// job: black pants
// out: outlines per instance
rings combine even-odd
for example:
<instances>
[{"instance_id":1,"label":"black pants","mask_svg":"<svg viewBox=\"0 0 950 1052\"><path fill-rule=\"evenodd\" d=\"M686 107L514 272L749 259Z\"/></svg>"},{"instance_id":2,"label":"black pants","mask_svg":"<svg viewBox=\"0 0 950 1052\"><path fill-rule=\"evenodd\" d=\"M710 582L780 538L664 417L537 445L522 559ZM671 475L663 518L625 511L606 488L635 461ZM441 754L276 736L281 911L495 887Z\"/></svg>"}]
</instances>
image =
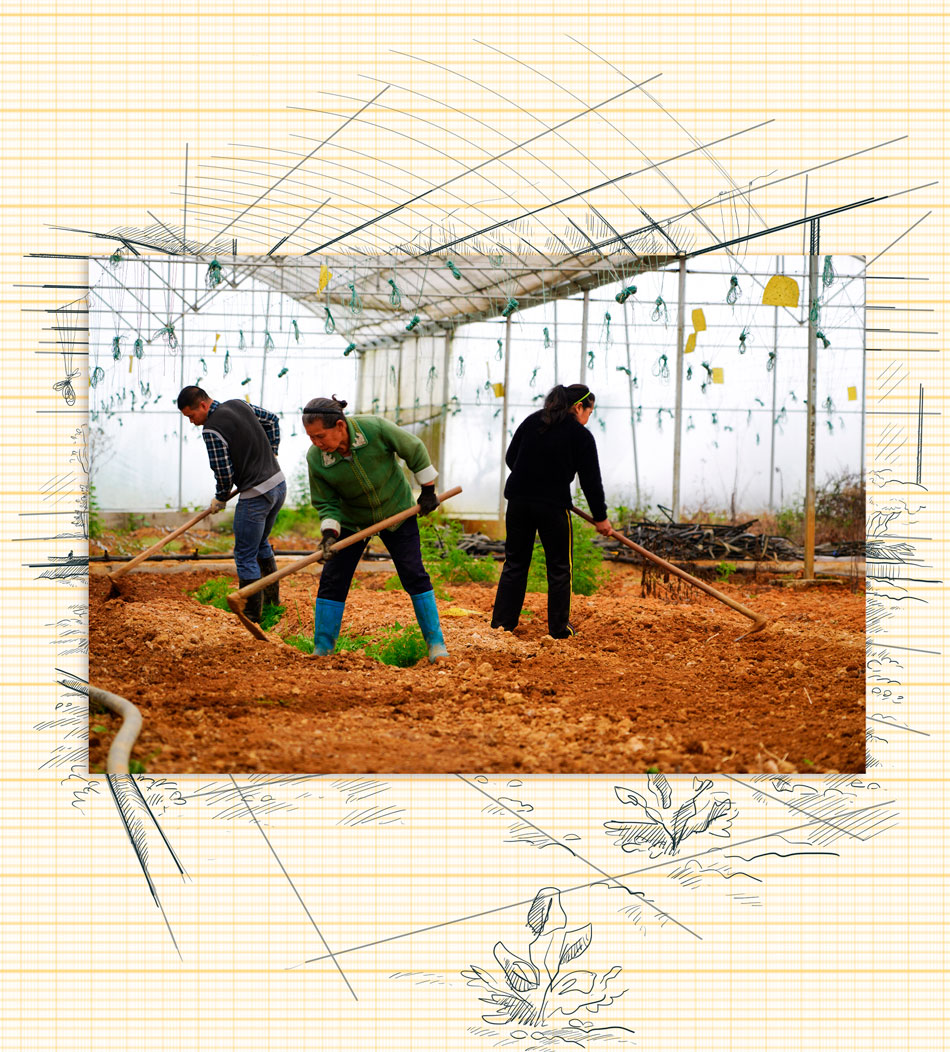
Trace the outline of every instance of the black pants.
<instances>
[{"instance_id":1,"label":"black pants","mask_svg":"<svg viewBox=\"0 0 950 1052\"><path fill-rule=\"evenodd\" d=\"M431 580L422 562L417 518L413 515L394 530L383 530L379 536L392 557L400 582L410 596L421 594L432 590ZM321 573L318 590L318 598L345 602L353 575L369 539L335 552L324 565ZM351 536L355 531L342 529L339 540Z\"/></svg>"},{"instance_id":2,"label":"black pants","mask_svg":"<svg viewBox=\"0 0 950 1052\"><path fill-rule=\"evenodd\" d=\"M572 526L570 510L531 500L509 500L506 517L505 563L500 577L493 610L492 626L512 630L517 626L523 605L536 532L544 550L547 569L548 593L547 609L549 633L556 638L563 638L571 634L568 625L571 603L572 569Z\"/></svg>"}]
</instances>

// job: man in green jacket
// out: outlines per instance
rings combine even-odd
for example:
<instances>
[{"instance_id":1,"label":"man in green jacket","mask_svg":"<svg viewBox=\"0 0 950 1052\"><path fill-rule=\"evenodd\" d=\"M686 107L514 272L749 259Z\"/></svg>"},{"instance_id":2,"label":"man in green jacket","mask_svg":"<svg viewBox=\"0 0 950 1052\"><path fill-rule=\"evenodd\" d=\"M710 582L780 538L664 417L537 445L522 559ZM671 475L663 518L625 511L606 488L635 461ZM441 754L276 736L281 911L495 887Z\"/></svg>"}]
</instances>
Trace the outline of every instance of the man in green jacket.
<instances>
[{"instance_id":1,"label":"man in green jacket","mask_svg":"<svg viewBox=\"0 0 950 1052\"><path fill-rule=\"evenodd\" d=\"M333 543L408 508L414 503L408 482L396 458L402 458L421 487L420 512L427 515L439 506L434 483L437 473L421 440L379 416L344 417L345 402L333 397L312 399L303 410L303 425L313 444L307 456L312 505L320 512L324 561L315 606L314 655L331 654L339 634L345 602L355 570L368 540L334 552L329 551ZM409 595L427 646L430 663L447 656L432 585L422 562L417 518L413 516L396 526L385 529L379 534L394 562L401 583Z\"/></svg>"}]
</instances>

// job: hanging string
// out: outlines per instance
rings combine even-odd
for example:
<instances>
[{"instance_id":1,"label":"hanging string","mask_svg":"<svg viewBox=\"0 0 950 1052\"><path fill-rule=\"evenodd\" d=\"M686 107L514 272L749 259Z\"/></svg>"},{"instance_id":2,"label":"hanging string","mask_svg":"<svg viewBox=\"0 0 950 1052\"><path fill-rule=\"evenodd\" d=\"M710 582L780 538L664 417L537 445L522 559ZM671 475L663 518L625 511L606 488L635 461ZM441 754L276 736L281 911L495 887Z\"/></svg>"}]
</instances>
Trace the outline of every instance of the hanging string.
<instances>
[{"instance_id":1,"label":"hanging string","mask_svg":"<svg viewBox=\"0 0 950 1052\"><path fill-rule=\"evenodd\" d=\"M426 389L431 392L435 381L438 376L438 371L434 365L429 368L426 380Z\"/></svg>"},{"instance_id":2,"label":"hanging string","mask_svg":"<svg viewBox=\"0 0 950 1052\"><path fill-rule=\"evenodd\" d=\"M625 373L628 377L628 379L633 377L630 368L622 365L620 365L615 367L616 371L620 371Z\"/></svg>"},{"instance_id":3,"label":"hanging string","mask_svg":"<svg viewBox=\"0 0 950 1052\"><path fill-rule=\"evenodd\" d=\"M733 306L741 296L741 289L740 289L737 276L733 275L730 279L730 287L726 297L726 301L728 305Z\"/></svg>"},{"instance_id":4,"label":"hanging string","mask_svg":"<svg viewBox=\"0 0 950 1052\"><path fill-rule=\"evenodd\" d=\"M245 335L243 329L239 329L239 339L238 350L246 350L246 344Z\"/></svg>"},{"instance_id":5,"label":"hanging string","mask_svg":"<svg viewBox=\"0 0 950 1052\"><path fill-rule=\"evenodd\" d=\"M205 278L205 284L210 289L214 289L223 279L221 263L214 257L208 267Z\"/></svg>"},{"instance_id":6,"label":"hanging string","mask_svg":"<svg viewBox=\"0 0 950 1052\"><path fill-rule=\"evenodd\" d=\"M775 351L770 351L766 365L767 371L772 371L774 368L777 356Z\"/></svg>"},{"instance_id":7,"label":"hanging string","mask_svg":"<svg viewBox=\"0 0 950 1052\"><path fill-rule=\"evenodd\" d=\"M329 335L334 333L336 329L336 325L329 307L324 307L326 318L325 316L324 330L325 334Z\"/></svg>"},{"instance_id":8,"label":"hanging string","mask_svg":"<svg viewBox=\"0 0 950 1052\"><path fill-rule=\"evenodd\" d=\"M588 358L587 363L587 369L593 369L595 360L595 354L593 350L588 350L587 355Z\"/></svg>"},{"instance_id":9,"label":"hanging string","mask_svg":"<svg viewBox=\"0 0 950 1052\"><path fill-rule=\"evenodd\" d=\"M226 376L230 373L231 369L230 353L228 348L226 351L223 366L224 375Z\"/></svg>"},{"instance_id":10,"label":"hanging string","mask_svg":"<svg viewBox=\"0 0 950 1052\"><path fill-rule=\"evenodd\" d=\"M252 382L252 377L248 376L247 378L241 381L241 386L245 386L250 383Z\"/></svg>"},{"instance_id":11,"label":"hanging string","mask_svg":"<svg viewBox=\"0 0 950 1052\"><path fill-rule=\"evenodd\" d=\"M278 378L282 378L289 372L289 368L285 366L280 370L278 374Z\"/></svg>"},{"instance_id":12,"label":"hanging string","mask_svg":"<svg viewBox=\"0 0 950 1052\"><path fill-rule=\"evenodd\" d=\"M622 289L615 297L616 301L620 304L624 304L629 297L636 294L637 290L637 285L631 285Z\"/></svg>"},{"instance_id":13,"label":"hanging string","mask_svg":"<svg viewBox=\"0 0 950 1052\"><path fill-rule=\"evenodd\" d=\"M296 320L292 319L291 323L293 330L295 341L298 344L300 340L300 333L298 324Z\"/></svg>"},{"instance_id":14,"label":"hanging string","mask_svg":"<svg viewBox=\"0 0 950 1052\"><path fill-rule=\"evenodd\" d=\"M687 367L686 378L687 382L688 381L692 379L692 369L691 365Z\"/></svg>"},{"instance_id":15,"label":"hanging string","mask_svg":"<svg viewBox=\"0 0 950 1052\"><path fill-rule=\"evenodd\" d=\"M518 309L518 300L510 296L505 306L501 313L501 316L507 319Z\"/></svg>"},{"instance_id":16,"label":"hanging string","mask_svg":"<svg viewBox=\"0 0 950 1052\"><path fill-rule=\"evenodd\" d=\"M460 280L462 276L455 262L451 260L446 260L446 266L451 272L453 276L456 280Z\"/></svg>"},{"instance_id":17,"label":"hanging string","mask_svg":"<svg viewBox=\"0 0 950 1052\"><path fill-rule=\"evenodd\" d=\"M739 354L745 354L747 349L747 342L750 338L748 329L746 326L741 332L739 338Z\"/></svg>"},{"instance_id":18,"label":"hanging string","mask_svg":"<svg viewBox=\"0 0 950 1052\"><path fill-rule=\"evenodd\" d=\"M348 356L355 350L357 345L353 341L346 346L343 352L344 356Z\"/></svg>"},{"instance_id":19,"label":"hanging string","mask_svg":"<svg viewBox=\"0 0 950 1052\"><path fill-rule=\"evenodd\" d=\"M642 405L636 408L636 421L637 423L641 422L642 416Z\"/></svg>"},{"instance_id":20,"label":"hanging string","mask_svg":"<svg viewBox=\"0 0 950 1052\"><path fill-rule=\"evenodd\" d=\"M705 393L707 388L712 381L712 368L707 361L703 361L701 364L702 368L706 371L706 375L701 385L701 392Z\"/></svg>"},{"instance_id":21,"label":"hanging string","mask_svg":"<svg viewBox=\"0 0 950 1052\"><path fill-rule=\"evenodd\" d=\"M409 323L405 326L406 331L410 331L414 330L421 320L418 314L417 314L412 317Z\"/></svg>"},{"instance_id":22,"label":"hanging string","mask_svg":"<svg viewBox=\"0 0 950 1052\"><path fill-rule=\"evenodd\" d=\"M394 365L390 365L390 371L389 376L391 385L395 388L398 384L398 380L396 370Z\"/></svg>"},{"instance_id":23,"label":"hanging string","mask_svg":"<svg viewBox=\"0 0 950 1052\"><path fill-rule=\"evenodd\" d=\"M274 349L274 342L272 336L266 328L264 331L264 339L263 350L266 352Z\"/></svg>"},{"instance_id":24,"label":"hanging string","mask_svg":"<svg viewBox=\"0 0 950 1052\"><path fill-rule=\"evenodd\" d=\"M812 302L809 314L809 320L812 325L817 328L819 321L820 312L819 305L819 301L816 297Z\"/></svg>"},{"instance_id":25,"label":"hanging string","mask_svg":"<svg viewBox=\"0 0 950 1052\"><path fill-rule=\"evenodd\" d=\"M139 336L134 342L133 347L133 353L136 359L142 359L144 355L144 340Z\"/></svg>"},{"instance_id":26,"label":"hanging string","mask_svg":"<svg viewBox=\"0 0 950 1052\"><path fill-rule=\"evenodd\" d=\"M827 349L831 346L830 341L821 331L816 331L816 337L821 340L823 345L823 349Z\"/></svg>"},{"instance_id":27,"label":"hanging string","mask_svg":"<svg viewBox=\"0 0 950 1052\"><path fill-rule=\"evenodd\" d=\"M110 255L109 261L110 265L114 268L123 261L123 257L121 251L117 249Z\"/></svg>"},{"instance_id":28,"label":"hanging string","mask_svg":"<svg viewBox=\"0 0 950 1052\"><path fill-rule=\"evenodd\" d=\"M495 355L495 359L499 361L503 359L504 354L503 347L503 341L499 338L497 341L497 349Z\"/></svg>"},{"instance_id":29,"label":"hanging string","mask_svg":"<svg viewBox=\"0 0 950 1052\"><path fill-rule=\"evenodd\" d=\"M112 346L112 354L113 360L118 361L121 357L121 351L120 344L122 337L118 335L113 337Z\"/></svg>"},{"instance_id":30,"label":"hanging string","mask_svg":"<svg viewBox=\"0 0 950 1052\"><path fill-rule=\"evenodd\" d=\"M457 364L456 372L457 378L463 378L465 370L464 359L460 354Z\"/></svg>"},{"instance_id":31,"label":"hanging string","mask_svg":"<svg viewBox=\"0 0 950 1052\"><path fill-rule=\"evenodd\" d=\"M537 376L539 369L537 367L533 369L529 382L529 387L533 388L536 386Z\"/></svg>"},{"instance_id":32,"label":"hanging string","mask_svg":"<svg viewBox=\"0 0 950 1052\"><path fill-rule=\"evenodd\" d=\"M668 365L668 356L662 353L654 364L652 371L654 376L658 377L662 380L668 380L670 376L670 371Z\"/></svg>"},{"instance_id":33,"label":"hanging string","mask_svg":"<svg viewBox=\"0 0 950 1052\"><path fill-rule=\"evenodd\" d=\"M605 332L604 339L605 344L609 347L612 339L610 330L611 318L609 311L605 312L604 325Z\"/></svg>"},{"instance_id":34,"label":"hanging string","mask_svg":"<svg viewBox=\"0 0 950 1052\"><path fill-rule=\"evenodd\" d=\"M687 432L695 429L695 424L691 415L688 417L686 429Z\"/></svg>"},{"instance_id":35,"label":"hanging string","mask_svg":"<svg viewBox=\"0 0 950 1052\"><path fill-rule=\"evenodd\" d=\"M549 331L549 328L545 326L543 329L544 344L543 345L545 349L549 349L552 343Z\"/></svg>"},{"instance_id":36,"label":"hanging string","mask_svg":"<svg viewBox=\"0 0 950 1052\"><path fill-rule=\"evenodd\" d=\"M828 254L825 258L822 276L822 282L824 287L829 287L833 285L836 279L836 275L832 263L832 257Z\"/></svg>"},{"instance_id":37,"label":"hanging string","mask_svg":"<svg viewBox=\"0 0 950 1052\"><path fill-rule=\"evenodd\" d=\"M67 405L71 406L75 404L76 396L72 380L79 375L80 370L71 370L64 379L53 384L53 390L62 393L62 394Z\"/></svg>"},{"instance_id":38,"label":"hanging string","mask_svg":"<svg viewBox=\"0 0 950 1052\"><path fill-rule=\"evenodd\" d=\"M665 326L668 324L668 311L667 306L661 296L657 296L654 309L651 315L651 320L655 322L662 320Z\"/></svg>"},{"instance_id":39,"label":"hanging string","mask_svg":"<svg viewBox=\"0 0 950 1052\"><path fill-rule=\"evenodd\" d=\"M835 406L832 397L829 395L823 403L823 407L830 416L834 412Z\"/></svg>"},{"instance_id":40,"label":"hanging string","mask_svg":"<svg viewBox=\"0 0 950 1052\"><path fill-rule=\"evenodd\" d=\"M208 371L206 360L203 357L198 359L200 363L202 368L202 375L207 375Z\"/></svg>"},{"instance_id":41,"label":"hanging string","mask_svg":"<svg viewBox=\"0 0 950 1052\"><path fill-rule=\"evenodd\" d=\"M363 309L361 297L357 293L355 289L355 283L350 283L348 286L351 291L351 296L348 305L351 314L356 315L361 314Z\"/></svg>"},{"instance_id":42,"label":"hanging string","mask_svg":"<svg viewBox=\"0 0 950 1052\"><path fill-rule=\"evenodd\" d=\"M391 287L391 291L389 297L389 302L394 308L398 308L401 304L402 295L394 279L388 279L388 282Z\"/></svg>"}]
</instances>

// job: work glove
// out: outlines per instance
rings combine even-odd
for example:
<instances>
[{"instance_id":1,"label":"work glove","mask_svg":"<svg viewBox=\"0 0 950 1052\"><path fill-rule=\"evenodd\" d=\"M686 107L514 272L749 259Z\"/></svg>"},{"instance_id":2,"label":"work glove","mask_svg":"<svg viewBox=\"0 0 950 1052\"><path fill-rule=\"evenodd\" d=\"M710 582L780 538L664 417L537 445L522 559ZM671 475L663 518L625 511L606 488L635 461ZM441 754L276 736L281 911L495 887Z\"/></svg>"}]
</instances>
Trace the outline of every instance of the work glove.
<instances>
[{"instance_id":1,"label":"work glove","mask_svg":"<svg viewBox=\"0 0 950 1052\"><path fill-rule=\"evenodd\" d=\"M440 506L440 502L436 494L434 485L423 485L418 502L420 509L420 514L427 515L433 512Z\"/></svg>"},{"instance_id":2,"label":"work glove","mask_svg":"<svg viewBox=\"0 0 950 1052\"><path fill-rule=\"evenodd\" d=\"M218 513L226 507L227 500L220 500L215 496L210 503L210 508L212 513Z\"/></svg>"},{"instance_id":3,"label":"work glove","mask_svg":"<svg viewBox=\"0 0 950 1052\"><path fill-rule=\"evenodd\" d=\"M338 534L334 531L329 529L322 532L321 546L321 550L323 554L323 561L327 561L335 554L332 550L332 546L338 538Z\"/></svg>"}]
</instances>

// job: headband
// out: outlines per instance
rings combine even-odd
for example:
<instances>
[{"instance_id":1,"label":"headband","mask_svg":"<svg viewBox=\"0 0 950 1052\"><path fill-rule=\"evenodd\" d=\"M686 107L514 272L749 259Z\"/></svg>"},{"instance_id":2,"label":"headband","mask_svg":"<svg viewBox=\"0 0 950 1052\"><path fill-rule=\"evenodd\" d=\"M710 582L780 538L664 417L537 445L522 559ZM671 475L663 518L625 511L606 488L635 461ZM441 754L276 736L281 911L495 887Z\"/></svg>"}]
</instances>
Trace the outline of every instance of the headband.
<instances>
[{"instance_id":1,"label":"headband","mask_svg":"<svg viewBox=\"0 0 950 1052\"><path fill-rule=\"evenodd\" d=\"M589 397L591 393L589 388L584 395L579 399L573 403L573 407L579 405Z\"/></svg>"}]
</instances>

